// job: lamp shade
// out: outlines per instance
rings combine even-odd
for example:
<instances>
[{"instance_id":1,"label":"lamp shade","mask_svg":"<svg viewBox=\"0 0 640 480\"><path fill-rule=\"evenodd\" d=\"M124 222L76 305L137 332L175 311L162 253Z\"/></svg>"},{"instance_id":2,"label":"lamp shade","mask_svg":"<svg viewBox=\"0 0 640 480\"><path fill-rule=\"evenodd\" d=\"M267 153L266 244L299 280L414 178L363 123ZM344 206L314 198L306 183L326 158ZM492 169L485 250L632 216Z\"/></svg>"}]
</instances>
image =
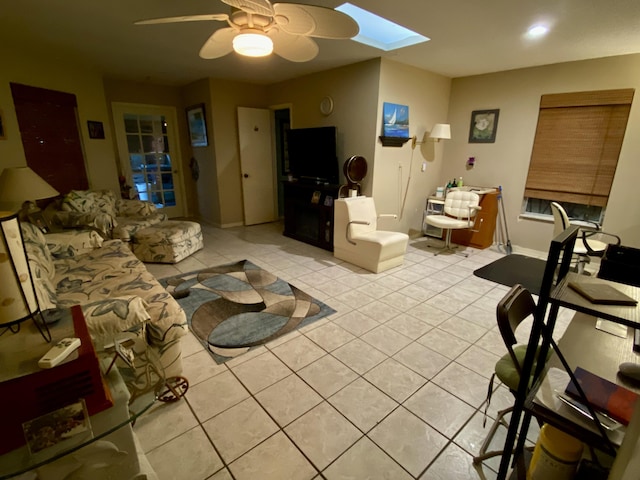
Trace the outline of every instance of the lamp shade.
<instances>
[{"instance_id":1,"label":"lamp shade","mask_svg":"<svg viewBox=\"0 0 640 480\"><path fill-rule=\"evenodd\" d=\"M439 139L450 139L451 137L450 124L435 124L430 134L430 138Z\"/></svg>"},{"instance_id":2,"label":"lamp shade","mask_svg":"<svg viewBox=\"0 0 640 480\"><path fill-rule=\"evenodd\" d=\"M0 325L13 325L30 318L39 311L39 308L31 276L17 214L13 214L9 212L0 212L0 279Z\"/></svg>"},{"instance_id":3,"label":"lamp shade","mask_svg":"<svg viewBox=\"0 0 640 480\"><path fill-rule=\"evenodd\" d=\"M235 36L232 42L234 50L241 55L253 57L261 57L269 55L273 52L273 42L270 37L258 30L247 29Z\"/></svg>"},{"instance_id":4,"label":"lamp shade","mask_svg":"<svg viewBox=\"0 0 640 480\"><path fill-rule=\"evenodd\" d=\"M18 210L25 200L38 200L57 196L60 193L52 187L29 167L15 167L5 168L0 175L0 204L6 208Z\"/></svg>"}]
</instances>

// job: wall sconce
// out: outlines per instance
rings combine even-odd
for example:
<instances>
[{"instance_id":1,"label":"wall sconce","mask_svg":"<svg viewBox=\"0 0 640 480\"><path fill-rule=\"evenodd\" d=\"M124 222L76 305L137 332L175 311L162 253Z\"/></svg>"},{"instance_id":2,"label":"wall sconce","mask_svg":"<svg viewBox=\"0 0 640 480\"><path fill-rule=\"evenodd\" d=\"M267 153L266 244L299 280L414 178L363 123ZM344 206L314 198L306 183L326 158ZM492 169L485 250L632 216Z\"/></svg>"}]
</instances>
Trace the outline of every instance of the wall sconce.
<instances>
[{"instance_id":1,"label":"wall sconce","mask_svg":"<svg viewBox=\"0 0 640 480\"><path fill-rule=\"evenodd\" d=\"M430 134L430 138L434 139L434 141L438 142L442 139L450 139L451 137L450 124L435 124Z\"/></svg>"},{"instance_id":2,"label":"wall sconce","mask_svg":"<svg viewBox=\"0 0 640 480\"><path fill-rule=\"evenodd\" d=\"M422 141L418 141L416 136L411 137L412 143L412 149L415 149L415 145L420 145L426 143L428 138L432 138L434 142L438 142L442 139L451 139L450 124L435 124L432 130L428 135L426 131Z\"/></svg>"}]
</instances>

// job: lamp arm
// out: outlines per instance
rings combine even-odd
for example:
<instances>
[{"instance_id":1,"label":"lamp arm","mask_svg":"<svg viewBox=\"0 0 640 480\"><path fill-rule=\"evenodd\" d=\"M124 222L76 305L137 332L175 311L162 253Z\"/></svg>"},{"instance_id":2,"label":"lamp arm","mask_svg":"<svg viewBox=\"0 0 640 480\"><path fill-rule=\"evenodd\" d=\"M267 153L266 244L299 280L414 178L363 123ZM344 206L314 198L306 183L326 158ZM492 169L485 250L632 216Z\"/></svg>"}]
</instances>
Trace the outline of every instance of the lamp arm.
<instances>
[{"instance_id":1,"label":"lamp arm","mask_svg":"<svg viewBox=\"0 0 640 480\"><path fill-rule=\"evenodd\" d=\"M366 221L361 221L356 220L348 222L346 229L345 235L346 239L350 244L355 245L356 245L356 242L352 241L349 234L350 234L350 228L351 224L366 225L370 225L370 222Z\"/></svg>"}]
</instances>

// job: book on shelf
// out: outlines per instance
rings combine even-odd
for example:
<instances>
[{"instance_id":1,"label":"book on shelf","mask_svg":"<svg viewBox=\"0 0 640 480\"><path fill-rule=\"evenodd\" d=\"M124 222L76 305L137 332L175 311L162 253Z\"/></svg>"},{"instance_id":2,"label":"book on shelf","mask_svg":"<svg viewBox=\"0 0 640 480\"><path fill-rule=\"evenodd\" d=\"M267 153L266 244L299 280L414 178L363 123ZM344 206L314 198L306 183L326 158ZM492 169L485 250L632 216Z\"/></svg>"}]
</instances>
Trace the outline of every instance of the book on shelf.
<instances>
[{"instance_id":1,"label":"book on shelf","mask_svg":"<svg viewBox=\"0 0 640 480\"><path fill-rule=\"evenodd\" d=\"M576 379L585 393L587 400L594 408L607 414L625 425L629 424L633 411L638 399L638 394L579 367L578 366L574 372ZM579 400L582 400L574 383L570 381L565 390L568 395Z\"/></svg>"}]
</instances>

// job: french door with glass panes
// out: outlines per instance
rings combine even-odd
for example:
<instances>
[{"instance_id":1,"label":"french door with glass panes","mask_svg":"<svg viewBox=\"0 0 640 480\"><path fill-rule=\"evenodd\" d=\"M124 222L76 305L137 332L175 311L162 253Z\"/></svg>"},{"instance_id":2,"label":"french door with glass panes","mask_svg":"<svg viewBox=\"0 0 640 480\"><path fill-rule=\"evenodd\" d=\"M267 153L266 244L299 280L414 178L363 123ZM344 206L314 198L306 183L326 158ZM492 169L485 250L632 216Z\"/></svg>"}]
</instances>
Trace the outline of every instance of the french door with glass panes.
<instances>
[{"instance_id":1,"label":"french door with glass panes","mask_svg":"<svg viewBox=\"0 0 640 480\"><path fill-rule=\"evenodd\" d=\"M176 113L174 108L148 105L114 103L113 108L116 136L123 172L127 178L127 183L133 186L132 192L141 200L150 201L170 217L184 216L182 188L177 130Z\"/></svg>"}]
</instances>

